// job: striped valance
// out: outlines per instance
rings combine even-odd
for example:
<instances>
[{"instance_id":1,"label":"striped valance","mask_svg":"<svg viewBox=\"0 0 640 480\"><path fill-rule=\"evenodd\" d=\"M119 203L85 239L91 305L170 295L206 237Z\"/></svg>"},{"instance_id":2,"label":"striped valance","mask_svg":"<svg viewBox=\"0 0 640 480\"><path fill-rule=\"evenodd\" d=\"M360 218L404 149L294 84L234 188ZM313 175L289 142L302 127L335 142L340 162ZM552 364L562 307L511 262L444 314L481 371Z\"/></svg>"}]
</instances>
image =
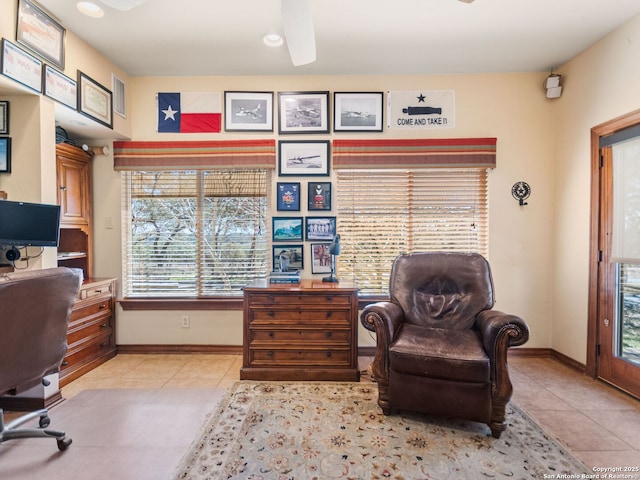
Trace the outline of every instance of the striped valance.
<instances>
[{"instance_id":1,"label":"striped valance","mask_svg":"<svg viewBox=\"0 0 640 480\"><path fill-rule=\"evenodd\" d=\"M126 141L114 142L114 170L172 170L195 169L202 170L209 169L232 168L240 169L261 168L274 169L276 165L276 158L275 139L262 140L208 141L186 141L164 142Z\"/></svg>"},{"instance_id":2,"label":"striped valance","mask_svg":"<svg viewBox=\"0 0 640 480\"><path fill-rule=\"evenodd\" d=\"M370 140L333 140L333 167L337 169L378 168L437 167L468 167L491 168L496 167L496 138L461 138L457 139L424 139Z\"/></svg>"}]
</instances>

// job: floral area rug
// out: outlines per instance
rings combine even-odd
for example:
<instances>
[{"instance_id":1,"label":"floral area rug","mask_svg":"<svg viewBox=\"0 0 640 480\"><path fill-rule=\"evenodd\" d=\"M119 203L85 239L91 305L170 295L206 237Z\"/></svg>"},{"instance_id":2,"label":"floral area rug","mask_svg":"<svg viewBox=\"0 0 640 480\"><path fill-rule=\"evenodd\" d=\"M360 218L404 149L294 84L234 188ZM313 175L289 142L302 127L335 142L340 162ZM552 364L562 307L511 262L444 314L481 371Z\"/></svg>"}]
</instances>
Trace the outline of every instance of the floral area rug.
<instances>
[{"instance_id":1,"label":"floral area rug","mask_svg":"<svg viewBox=\"0 0 640 480\"><path fill-rule=\"evenodd\" d=\"M488 426L472 422L436 418L404 412L396 415L384 416L377 404L377 388L374 383L280 382L245 382L238 382L228 391L215 412L209 416L199 436L181 462L175 475L177 479L307 480L343 479L356 480L394 479L403 480L436 479L512 479L578 478L591 472L544 432L525 414L512 404L508 406L507 418L508 426L499 439L491 438Z\"/></svg>"}]
</instances>

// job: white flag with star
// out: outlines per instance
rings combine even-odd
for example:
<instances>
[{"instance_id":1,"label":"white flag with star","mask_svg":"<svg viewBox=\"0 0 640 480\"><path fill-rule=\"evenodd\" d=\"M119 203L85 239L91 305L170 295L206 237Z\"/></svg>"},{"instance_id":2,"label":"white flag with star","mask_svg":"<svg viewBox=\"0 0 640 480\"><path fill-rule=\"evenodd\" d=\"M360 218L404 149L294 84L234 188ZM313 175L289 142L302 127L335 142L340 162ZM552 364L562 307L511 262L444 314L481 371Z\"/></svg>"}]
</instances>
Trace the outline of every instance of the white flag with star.
<instances>
[{"instance_id":1,"label":"white flag with star","mask_svg":"<svg viewBox=\"0 0 640 480\"><path fill-rule=\"evenodd\" d=\"M387 97L388 106L387 110L388 114L387 118L388 128L401 129L432 129L455 128L455 90L417 90L415 91L389 91Z\"/></svg>"}]
</instances>

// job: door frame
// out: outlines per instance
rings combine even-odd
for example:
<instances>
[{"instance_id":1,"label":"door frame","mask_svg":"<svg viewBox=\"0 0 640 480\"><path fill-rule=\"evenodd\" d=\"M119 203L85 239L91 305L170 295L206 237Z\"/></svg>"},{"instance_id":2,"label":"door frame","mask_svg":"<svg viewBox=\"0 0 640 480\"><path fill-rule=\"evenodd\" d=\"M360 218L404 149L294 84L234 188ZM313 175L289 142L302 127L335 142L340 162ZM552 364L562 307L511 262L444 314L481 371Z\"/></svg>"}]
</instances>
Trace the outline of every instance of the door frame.
<instances>
[{"instance_id":1,"label":"door frame","mask_svg":"<svg viewBox=\"0 0 640 480\"><path fill-rule=\"evenodd\" d=\"M601 200L600 195L602 190L601 177L600 138L640 123L640 110L636 110L591 128L591 178L590 201L590 232L589 265L588 316L587 341L587 353L586 374L594 378L598 377L599 370L598 363L599 315L600 311L598 301L600 292L598 283L600 264L600 210Z\"/></svg>"}]
</instances>

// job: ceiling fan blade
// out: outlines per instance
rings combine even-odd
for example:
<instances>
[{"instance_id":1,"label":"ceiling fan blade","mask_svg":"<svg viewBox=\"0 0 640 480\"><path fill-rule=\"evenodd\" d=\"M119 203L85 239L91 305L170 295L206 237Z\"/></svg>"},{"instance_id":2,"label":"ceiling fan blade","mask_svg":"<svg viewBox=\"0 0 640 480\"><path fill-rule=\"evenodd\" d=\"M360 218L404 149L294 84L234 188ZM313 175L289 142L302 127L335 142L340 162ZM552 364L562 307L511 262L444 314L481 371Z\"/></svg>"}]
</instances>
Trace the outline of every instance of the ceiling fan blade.
<instances>
[{"instance_id":1,"label":"ceiling fan blade","mask_svg":"<svg viewBox=\"0 0 640 480\"><path fill-rule=\"evenodd\" d=\"M148 0L101 0L101 2L108 6L117 10L123 11L127 11L141 4L146 2Z\"/></svg>"},{"instance_id":2,"label":"ceiling fan blade","mask_svg":"<svg viewBox=\"0 0 640 480\"><path fill-rule=\"evenodd\" d=\"M471 3L475 0L458 0L465 3Z\"/></svg>"},{"instance_id":3,"label":"ceiling fan blade","mask_svg":"<svg viewBox=\"0 0 640 480\"><path fill-rule=\"evenodd\" d=\"M314 62L316 59L316 49L315 36L311 11L311 0L281 0L282 18L284 33L293 65L298 66Z\"/></svg>"}]
</instances>

